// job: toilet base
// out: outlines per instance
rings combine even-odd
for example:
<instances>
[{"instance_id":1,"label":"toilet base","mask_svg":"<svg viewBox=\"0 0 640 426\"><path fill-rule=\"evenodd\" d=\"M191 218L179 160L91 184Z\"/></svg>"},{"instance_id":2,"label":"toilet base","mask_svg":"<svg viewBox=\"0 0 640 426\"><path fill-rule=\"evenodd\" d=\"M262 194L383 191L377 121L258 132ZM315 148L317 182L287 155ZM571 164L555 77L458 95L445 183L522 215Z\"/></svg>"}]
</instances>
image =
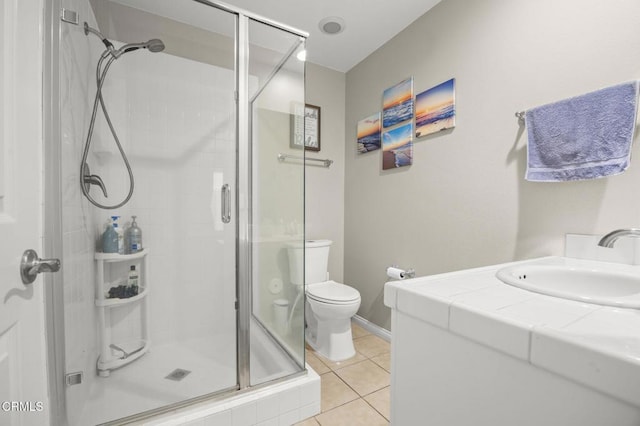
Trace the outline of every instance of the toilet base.
<instances>
[{"instance_id":1,"label":"toilet base","mask_svg":"<svg viewBox=\"0 0 640 426\"><path fill-rule=\"evenodd\" d=\"M351 328L351 323L350 318L339 320L322 320L317 322L317 330L313 330L309 326L305 331L305 337L308 344L317 352L324 357L334 362L343 361L354 356L356 352L353 343Z\"/></svg>"}]
</instances>

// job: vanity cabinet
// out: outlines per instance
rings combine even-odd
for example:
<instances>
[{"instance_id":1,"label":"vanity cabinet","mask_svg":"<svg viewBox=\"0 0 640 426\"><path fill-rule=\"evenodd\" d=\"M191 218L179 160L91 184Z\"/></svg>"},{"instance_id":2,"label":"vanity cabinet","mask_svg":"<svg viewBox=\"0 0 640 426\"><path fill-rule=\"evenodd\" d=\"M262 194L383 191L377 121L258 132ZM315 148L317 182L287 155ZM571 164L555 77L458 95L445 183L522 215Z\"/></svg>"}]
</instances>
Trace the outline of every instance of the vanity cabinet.
<instances>
[{"instance_id":1,"label":"vanity cabinet","mask_svg":"<svg viewBox=\"0 0 640 426\"><path fill-rule=\"evenodd\" d=\"M497 279L495 273L506 265L488 267L386 283L384 301L392 310L391 399L391 423L399 425L428 424L454 426L476 425L481 426L565 426L640 425L640 315L638 310L616 308L561 299L510 286ZM561 257L533 260L544 263L565 262L569 265L580 261Z\"/></svg>"},{"instance_id":2,"label":"vanity cabinet","mask_svg":"<svg viewBox=\"0 0 640 426\"><path fill-rule=\"evenodd\" d=\"M99 344L100 353L97 362L97 368L99 376L108 378L111 370L117 369L134 361L149 351L149 335L148 300L149 288L147 278L147 258L149 251L146 247L143 251L132 254L122 255L115 253L95 253L96 269L96 294L95 305L98 310ZM139 305L139 309L129 313L139 315L140 321L140 336L126 341L116 342L113 338L113 330L112 317L114 310L129 308L131 312L134 305ZM138 272L138 294L127 298L108 298L109 288L126 285L130 265L135 265Z\"/></svg>"}]
</instances>

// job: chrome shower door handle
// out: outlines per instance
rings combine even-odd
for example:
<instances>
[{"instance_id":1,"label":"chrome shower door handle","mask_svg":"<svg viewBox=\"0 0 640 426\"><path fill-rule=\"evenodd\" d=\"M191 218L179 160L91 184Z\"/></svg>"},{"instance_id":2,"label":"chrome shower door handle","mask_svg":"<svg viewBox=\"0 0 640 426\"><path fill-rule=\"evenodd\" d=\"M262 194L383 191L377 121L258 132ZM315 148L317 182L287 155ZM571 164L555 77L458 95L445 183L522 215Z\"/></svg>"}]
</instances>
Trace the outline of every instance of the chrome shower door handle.
<instances>
[{"instance_id":1,"label":"chrome shower door handle","mask_svg":"<svg viewBox=\"0 0 640 426\"><path fill-rule=\"evenodd\" d=\"M230 188L228 184L223 184L221 191L221 219L223 223L228 223L231 221L230 204Z\"/></svg>"}]
</instances>

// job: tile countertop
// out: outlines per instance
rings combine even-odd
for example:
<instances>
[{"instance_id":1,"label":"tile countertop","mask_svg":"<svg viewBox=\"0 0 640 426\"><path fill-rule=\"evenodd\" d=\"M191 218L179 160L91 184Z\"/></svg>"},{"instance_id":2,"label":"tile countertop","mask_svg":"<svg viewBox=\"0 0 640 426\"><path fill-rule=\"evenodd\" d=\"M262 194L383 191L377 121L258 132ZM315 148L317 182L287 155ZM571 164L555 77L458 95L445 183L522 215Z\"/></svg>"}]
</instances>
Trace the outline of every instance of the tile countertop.
<instances>
[{"instance_id":1,"label":"tile countertop","mask_svg":"<svg viewBox=\"0 0 640 426\"><path fill-rule=\"evenodd\" d=\"M531 260L504 264L386 283L384 293L384 302L386 306L517 358L543 369L572 380L640 407L640 310L615 308L551 297L510 286L495 277L497 270L509 265L556 262L562 264L593 265L594 261L586 261L562 257L547 257ZM606 266L619 270L640 274L640 266L608 264Z\"/></svg>"}]
</instances>

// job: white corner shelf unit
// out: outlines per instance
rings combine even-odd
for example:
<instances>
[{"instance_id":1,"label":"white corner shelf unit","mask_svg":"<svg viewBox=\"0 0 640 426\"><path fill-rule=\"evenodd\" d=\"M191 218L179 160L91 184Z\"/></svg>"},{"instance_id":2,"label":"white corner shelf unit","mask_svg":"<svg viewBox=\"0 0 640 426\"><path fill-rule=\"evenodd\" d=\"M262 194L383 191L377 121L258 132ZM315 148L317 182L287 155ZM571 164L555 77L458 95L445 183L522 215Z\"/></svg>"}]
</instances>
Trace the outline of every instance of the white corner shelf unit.
<instances>
[{"instance_id":1,"label":"white corner shelf unit","mask_svg":"<svg viewBox=\"0 0 640 426\"><path fill-rule=\"evenodd\" d=\"M97 361L97 368L99 376L108 377L111 371L133 362L149 351L149 342L148 323L149 325L147 298L149 291L147 279L147 256L150 250L146 248L137 253L123 255L115 253L95 253L95 259L97 264L96 273L96 295L95 304L98 309L98 319L100 334L100 354ZM128 305L140 303L141 333L139 340L133 343L129 342L120 344L112 341L111 310ZM138 272L139 278L139 293L135 296L127 298L110 298L106 296L110 287L126 281L127 276L125 275L113 281L107 282L105 272L107 268L116 263L130 265L141 265ZM127 353L122 345L130 349Z\"/></svg>"}]
</instances>

